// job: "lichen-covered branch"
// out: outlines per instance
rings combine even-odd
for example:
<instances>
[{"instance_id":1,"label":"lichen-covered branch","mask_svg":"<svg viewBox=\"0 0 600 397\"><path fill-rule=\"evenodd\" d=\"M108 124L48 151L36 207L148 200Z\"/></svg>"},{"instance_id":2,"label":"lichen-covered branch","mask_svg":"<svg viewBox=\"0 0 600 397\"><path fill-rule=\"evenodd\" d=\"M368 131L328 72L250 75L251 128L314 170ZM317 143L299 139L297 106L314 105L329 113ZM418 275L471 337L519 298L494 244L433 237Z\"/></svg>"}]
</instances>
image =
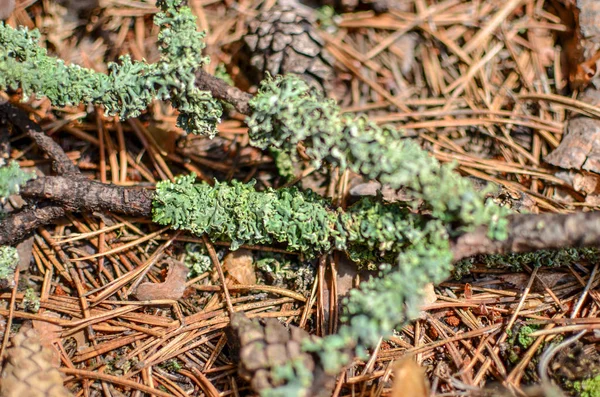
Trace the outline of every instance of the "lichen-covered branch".
<instances>
[{"instance_id":1,"label":"lichen-covered branch","mask_svg":"<svg viewBox=\"0 0 600 397\"><path fill-rule=\"evenodd\" d=\"M446 237L445 230L433 225L440 225L426 217L412 213L409 209L398 204L383 204L376 200L364 199L344 212L334 209L329 201L310 191L302 192L295 188L270 189L260 192L254 189L253 183L243 184L235 181L230 184L216 182L214 186L204 183L195 184L195 175L177 177L175 183L164 181L158 183L153 201L153 220L157 223L189 231L197 235L206 234L212 238L232 241L231 249L236 249L243 244L265 244L284 243L289 250L313 256L336 249L346 251L353 260L368 266L383 262L393 262L399 252L427 238L428 234L437 233Z\"/></svg>"},{"instance_id":2,"label":"lichen-covered branch","mask_svg":"<svg viewBox=\"0 0 600 397\"><path fill-rule=\"evenodd\" d=\"M412 193L416 201L423 200L432 217L455 226L450 236L457 235L486 224L490 237L503 240L507 210L484 200L485 192L478 192L467 179L455 172L453 164L441 164L414 141L404 138L398 130L378 126L364 117L356 118L342 113L334 101L323 98L322 94L299 78L290 75L264 81L259 92L250 102L252 114L247 121L252 144L261 148L274 147L291 151L296 150L297 144L302 142L317 168L323 162L351 170L373 180L377 180L395 189L405 188Z\"/></svg>"},{"instance_id":3,"label":"lichen-covered branch","mask_svg":"<svg viewBox=\"0 0 600 397\"><path fill-rule=\"evenodd\" d=\"M0 21L0 89L21 88L25 95L38 94L48 97L54 106L63 106L89 102L103 105L108 114L118 114L124 119L137 116L146 109L152 99L170 100L179 111L178 125L189 132L214 135L222 112L221 106L209 93L196 87L195 72L208 62L208 58L201 55L201 51L205 46L203 40L204 34L196 30L195 18L188 7L183 7L183 0L158 0L157 4L161 10L155 17L155 23L161 27L158 39L162 58L155 64L134 61L128 56L121 57L119 63L109 63L109 74L103 74L75 65L67 65L61 60L48 56L46 50L38 45L39 32L24 28L14 29Z\"/></svg>"},{"instance_id":4,"label":"lichen-covered branch","mask_svg":"<svg viewBox=\"0 0 600 397\"><path fill-rule=\"evenodd\" d=\"M252 95L228 84L228 83L223 80L208 73L202 69L198 69L196 72L196 86L201 90L210 92L214 97L230 104L240 113L246 115L250 114L249 102L252 98Z\"/></svg>"}]
</instances>

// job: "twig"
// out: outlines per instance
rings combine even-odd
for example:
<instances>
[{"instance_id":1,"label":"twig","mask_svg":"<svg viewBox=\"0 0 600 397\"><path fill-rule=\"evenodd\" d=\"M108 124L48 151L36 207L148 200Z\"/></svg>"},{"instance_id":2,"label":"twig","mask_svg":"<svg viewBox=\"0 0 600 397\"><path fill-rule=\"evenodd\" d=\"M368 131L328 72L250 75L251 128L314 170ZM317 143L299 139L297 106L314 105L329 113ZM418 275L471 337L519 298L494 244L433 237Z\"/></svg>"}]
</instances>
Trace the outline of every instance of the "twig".
<instances>
[{"instance_id":1,"label":"twig","mask_svg":"<svg viewBox=\"0 0 600 397\"><path fill-rule=\"evenodd\" d=\"M201 69L198 69L196 73L196 86L201 90L207 91L211 92L212 96L216 98L227 102L234 106L237 111L242 114L247 115L250 113L249 102L252 97L252 95L242 91L235 87L231 86L221 79L213 76Z\"/></svg>"},{"instance_id":2,"label":"twig","mask_svg":"<svg viewBox=\"0 0 600 397\"><path fill-rule=\"evenodd\" d=\"M103 184L96 181L77 179L60 176L54 177L45 177L30 181L23 187L20 193L24 197L43 199L49 199L60 204L69 211L110 211L126 215L151 217L152 199L155 193L146 189L118 186L110 184Z\"/></svg>"},{"instance_id":3,"label":"twig","mask_svg":"<svg viewBox=\"0 0 600 397\"><path fill-rule=\"evenodd\" d=\"M223 293L225 297L227 308L230 315L234 313L234 311L229 292L227 288L226 282L222 268L213 245L210 242L204 233L203 240L205 245L208 251L210 257L217 271L222 285Z\"/></svg>"},{"instance_id":4,"label":"twig","mask_svg":"<svg viewBox=\"0 0 600 397\"><path fill-rule=\"evenodd\" d=\"M14 125L18 129L32 139L42 151L46 153L52 161L53 171L60 175L79 174L79 170L68 157L62 148L51 138L44 133L38 124L31 120L27 112L7 102L0 102L0 123L8 121Z\"/></svg>"}]
</instances>

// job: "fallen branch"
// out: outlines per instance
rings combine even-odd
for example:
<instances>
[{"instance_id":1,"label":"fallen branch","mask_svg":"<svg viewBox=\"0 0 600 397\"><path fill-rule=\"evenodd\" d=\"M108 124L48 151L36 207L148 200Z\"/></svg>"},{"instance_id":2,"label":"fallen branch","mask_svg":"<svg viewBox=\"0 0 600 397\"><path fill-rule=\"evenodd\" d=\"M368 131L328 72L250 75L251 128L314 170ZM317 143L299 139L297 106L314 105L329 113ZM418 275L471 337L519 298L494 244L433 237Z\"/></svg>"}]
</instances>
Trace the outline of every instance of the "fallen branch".
<instances>
[{"instance_id":1,"label":"fallen branch","mask_svg":"<svg viewBox=\"0 0 600 397\"><path fill-rule=\"evenodd\" d=\"M149 190L141 188L124 187L110 184L104 184L96 181L59 176L37 178L29 183L22 187L21 194L25 198L48 199L68 210L73 212L84 211L104 211L133 216L142 216L147 217L151 216L152 201L154 193Z\"/></svg>"},{"instance_id":2,"label":"fallen branch","mask_svg":"<svg viewBox=\"0 0 600 397\"><path fill-rule=\"evenodd\" d=\"M528 252L546 249L577 248L595 246L600 246L600 212L580 212L571 214L523 214L509 216L508 238L504 240L493 240L488 237L486 228L482 227L473 232L462 235L453 242L452 249L455 261L478 254L499 254Z\"/></svg>"},{"instance_id":3,"label":"fallen branch","mask_svg":"<svg viewBox=\"0 0 600 397\"><path fill-rule=\"evenodd\" d=\"M4 219L0 220L0 245L9 245L14 246L23 241L35 231L39 227L53 223L58 219L66 215L67 211L62 206L55 204L45 204L37 207L29 208L7 215Z\"/></svg>"},{"instance_id":4,"label":"fallen branch","mask_svg":"<svg viewBox=\"0 0 600 397\"><path fill-rule=\"evenodd\" d=\"M152 204L155 194L153 190L118 186L85 179L76 179L59 176L49 176L28 182L21 190L23 198L48 199L55 204L24 211L10 215L0 223L0 244L16 244L36 228L53 222L67 211L105 211L132 216L147 217L152 216ZM508 238L501 241L490 239L487 235L487 229L483 227L459 237L452 242L452 249L454 261L479 254L495 254L527 252L545 249L576 248L600 245L600 212L580 212L571 214L517 214L509 217Z\"/></svg>"}]
</instances>

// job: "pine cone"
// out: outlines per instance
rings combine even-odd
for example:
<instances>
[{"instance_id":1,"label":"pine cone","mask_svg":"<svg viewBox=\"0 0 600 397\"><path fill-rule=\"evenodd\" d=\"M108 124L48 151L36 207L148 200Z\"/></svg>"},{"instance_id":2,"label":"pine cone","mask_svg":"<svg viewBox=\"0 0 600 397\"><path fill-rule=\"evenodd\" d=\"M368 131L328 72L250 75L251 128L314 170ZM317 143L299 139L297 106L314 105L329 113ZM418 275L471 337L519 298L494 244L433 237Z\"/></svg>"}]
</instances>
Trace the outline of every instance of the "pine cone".
<instances>
[{"instance_id":1,"label":"pine cone","mask_svg":"<svg viewBox=\"0 0 600 397\"><path fill-rule=\"evenodd\" d=\"M239 373L241 377L251 382L251 386L257 393L285 385L286 381L275 376L277 369L293 362L299 363L303 369L313 374L313 384L306 394L312 396L330 396L335 382L335 377L326 374L315 356L302 351L301 346L302 341L307 338L312 338L306 331L294 326L287 327L275 319L250 320L243 314L237 313L232 316L231 327L233 334L228 340L235 343L234 350L239 351Z\"/></svg>"},{"instance_id":2,"label":"pine cone","mask_svg":"<svg viewBox=\"0 0 600 397\"><path fill-rule=\"evenodd\" d=\"M295 73L302 77L309 83L325 91L330 89L334 74L332 57L324 48L324 42L307 18L301 15L299 11L287 6L276 6L258 15L256 19L249 23L248 32L243 38L243 43L240 53L240 64L245 67L248 77L252 84L257 84L264 79L267 72L273 77L280 74Z\"/></svg>"},{"instance_id":3,"label":"pine cone","mask_svg":"<svg viewBox=\"0 0 600 397\"><path fill-rule=\"evenodd\" d=\"M0 383L0 397L71 397L70 393L64 388L61 373L52 365L52 353L48 348L43 346L36 329L18 332L12 339L13 346L7 351L5 364Z\"/></svg>"}]
</instances>

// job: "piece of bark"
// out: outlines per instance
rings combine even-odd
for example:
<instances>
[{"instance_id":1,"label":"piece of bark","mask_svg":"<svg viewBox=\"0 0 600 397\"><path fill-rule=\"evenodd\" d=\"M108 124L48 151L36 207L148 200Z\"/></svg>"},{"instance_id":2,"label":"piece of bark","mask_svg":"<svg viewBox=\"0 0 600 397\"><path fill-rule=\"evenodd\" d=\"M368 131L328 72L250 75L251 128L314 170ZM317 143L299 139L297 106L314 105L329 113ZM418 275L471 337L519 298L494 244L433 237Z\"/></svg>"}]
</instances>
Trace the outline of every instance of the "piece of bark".
<instances>
[{"instance_id":1,"label":"piece of bark","mask_svg":"<svg viewBox=\"0 0 600 397\"><path fill-rule=\"evenodd\" d=\"M545 158L545 161L551 164L562 168L569 169L583 170L600 173L600 120L584 117L578 117L568 121L566 125L564 138L558 147Z\"/></svg>"}]
</instances>

